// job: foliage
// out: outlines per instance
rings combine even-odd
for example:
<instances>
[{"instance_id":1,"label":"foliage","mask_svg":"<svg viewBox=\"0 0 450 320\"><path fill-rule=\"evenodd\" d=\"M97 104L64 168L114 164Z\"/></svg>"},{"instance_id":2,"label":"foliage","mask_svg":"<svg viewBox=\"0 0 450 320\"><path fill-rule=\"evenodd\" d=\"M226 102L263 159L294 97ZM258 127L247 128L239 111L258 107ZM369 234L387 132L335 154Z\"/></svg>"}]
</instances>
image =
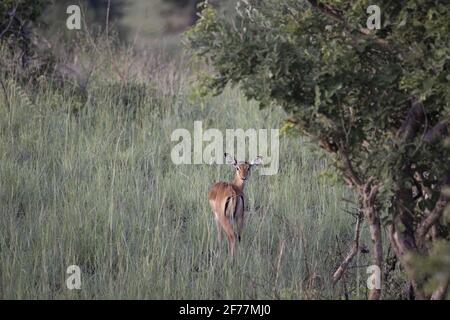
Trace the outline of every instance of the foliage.
<instances>
[{"instance_id":1,"label":"foliage","mask_svg":"<svg viewBox=\"0 0 450 320\"><path fill-rule=\"evenodd\" d=\"M426 290L431 293L438 288L440 283L444 283L449 281L450 277L450 244L446 241L440 241L434 246L432 251L429 256L426 258L419 256L416 257L416 260L418 276L423 279L424 282L426 282Z\"/></svg>"},{"instance_id":2,"label":"foliage","mask_svg":"<svg viewBox=\"0 0 450 320\"><path fill-rule=\"evenodd\" d=\"M0 21L2 33L6 30L7 34L11 34L17 30L18 25L13 22L10 22L11 18L21 20L15 22L22 22L24 23L37 21L41 14L43 10L50 2L49 0L26 0L22 1L8 0L4 0L0 5ZM15 25L8 28L7 26L11 23Z\"/></svg>"},{"instance_id":3,"label":"foliage","mask_svg":"<svg viewBox=\"0 0 450 320\"><path fill-rule=\"evenodd\" d=\"M38 21L44 9L50 4L50 0L26 0L22 1L8 0L0 2L0 42L7 42L10 48L13 50L21 49L22 64L24 67L28 65L33 54L32 39L32 24Z\"/></svg>"},{"instance_id":4,"label":"foliage","mask_svg":"<svg viewBox=\"0 0 450 320\"><path fill-rule=\"evenodd\" d=\"M439 1L429 0L397 1L384 0L377 3L382 13L382 26L380 30L368 30L366 26L368 1L305 1L289 0L249 1L243 0L238 3L236 16L231 22L205 3L199 22L187 33L187 41L196 56L212 67L214 74L203 79L206 91L220 93L228 83L239 84L248 98L258 100L262 107L281 105L289 115L299 132L329 151L341 173L341 178L363 198L369 184L377 195L373 207L376 211L375 225L379 217L388 226L393 239L397 238L396 252L405 267L403 256L406 252L427 252L424 243L427 232L436 226L440 231L437 238L447 238L450 226L442 221L442 207L449 199L441 194L441 189L449 182L450 162L450 150L442 145L442 139L449 130L450 114L450 7ZM437 217L431 225L424 226L426 216ZM412 279L419 296L423 284Z\"/></svg>"}]
</instances>

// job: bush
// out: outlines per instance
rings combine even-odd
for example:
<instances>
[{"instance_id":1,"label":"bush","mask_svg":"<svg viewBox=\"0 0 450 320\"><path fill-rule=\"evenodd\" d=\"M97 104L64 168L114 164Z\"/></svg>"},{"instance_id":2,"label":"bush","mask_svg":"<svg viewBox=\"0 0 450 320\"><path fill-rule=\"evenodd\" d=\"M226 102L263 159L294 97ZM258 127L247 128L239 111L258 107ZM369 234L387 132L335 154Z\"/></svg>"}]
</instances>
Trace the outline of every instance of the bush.
<instances>
[{"instance_id":1,"label":"bush","mask_svg":"<svg viewBox=\"0 0 450 320\"><path fill-rule=\"evenodd\" d=\"M38 21L39 18L45 7L50 4L50 0L26 0L22 1L4 0L0 5L0 42L7 42L9 47L13 51L20 50L22 66L25 67L30 63L30 60L33 55L32 38L32 24Z\"/></svg>"}]
</instances>

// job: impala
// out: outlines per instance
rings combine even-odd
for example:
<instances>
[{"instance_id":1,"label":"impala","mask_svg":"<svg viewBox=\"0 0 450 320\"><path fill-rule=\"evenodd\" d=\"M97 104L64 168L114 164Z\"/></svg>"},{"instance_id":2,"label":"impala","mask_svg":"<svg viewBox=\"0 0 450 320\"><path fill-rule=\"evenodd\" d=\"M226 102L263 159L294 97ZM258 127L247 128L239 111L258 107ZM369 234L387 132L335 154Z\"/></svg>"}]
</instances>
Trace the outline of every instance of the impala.
<instances>
[{"instance_id":1,"label":"impala","mask_svg":"<svg viewBox=\"0 0 450 320\"><path fill-rule=\"evenodd\" d=\"M228 251L233 257L236 240L241 241L241 233L244 226L244 195L243 191L245 183L253 166L262 164L262 157L258 156L252 162L239 162L229 154L224 153L226 163L231 164L236 170L233 182L218 182L213 185L209 191L208 195L208 199L214 214L217 228L219 245L222 241L221 227L225 232L228 239Z\"/></svg>"}]
</instances>

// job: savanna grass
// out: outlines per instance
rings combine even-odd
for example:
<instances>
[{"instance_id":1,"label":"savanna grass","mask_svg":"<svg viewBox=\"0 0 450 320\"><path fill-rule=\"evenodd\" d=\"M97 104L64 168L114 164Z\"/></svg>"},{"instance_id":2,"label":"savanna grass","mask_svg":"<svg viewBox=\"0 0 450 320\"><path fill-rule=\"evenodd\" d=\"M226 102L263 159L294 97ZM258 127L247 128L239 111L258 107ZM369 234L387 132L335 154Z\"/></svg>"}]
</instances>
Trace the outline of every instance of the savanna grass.
<instances>
[{"instance_id":1,"label":"savanna grass","mask_svg":"<svg viewBox=\"0 0 450 320\"><path fill-rule=\"evenodd\" d=\"M2 79L5 89L0 99L0 298L23 299L129 299L133 298L170 299L305 299L342 298L342 285L332 288L329 277L347 252L353 236L352 223L355 219L345 211L355 210L352 203L344 200L353 198L344 187L332 185L329 180L320 177L327 164L319 151L312 151L308 144L297 137L282 136L280 143L280 172L272 176L261 176L255 171L246 188L246 226L234 262L228 258L225 244L219 249L213 216L207 201L207 190L216 180L230 180L234 171L227 165L174 165L169 155L174 144L169 138L174 129L185 128L192 131L194 120L203 120L205 128L231 129L236 128L279 128L286 115L279 109L259 110L257 103L245 99L238 88L227 88L220 97L201 99L191 98L192 86L188 80L190 72L184 63L170 63L152 72L148 79L132 79L124 83L108 58L125 63L128 59L104 54L102 67L94 70L86 86L84 98L80 100L73 87L58 88L45 76L31 88L11 76ZM350 298L365 298L365 268L353 268L346 277ZM66 268L73 264L80 266L82 273L81 290L68 290ZM356 263L367 264L367 257L360 254ZM134 85L140 88L136 99Z\"/></svg>"}]
</instances>

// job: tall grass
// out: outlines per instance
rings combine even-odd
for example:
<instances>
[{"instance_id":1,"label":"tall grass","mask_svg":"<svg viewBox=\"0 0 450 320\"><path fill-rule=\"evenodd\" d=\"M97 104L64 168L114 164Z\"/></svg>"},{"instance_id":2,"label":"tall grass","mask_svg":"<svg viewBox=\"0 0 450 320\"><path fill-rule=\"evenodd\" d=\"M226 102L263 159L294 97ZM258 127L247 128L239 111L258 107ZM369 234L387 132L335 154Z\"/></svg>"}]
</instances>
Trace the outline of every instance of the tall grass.
<instances>
[{"instance_id":1,"label":"tall grass","mask_svg":"<svg viewBox=\"0 0 450 320\"><path fill-rule=\"evenodd\" d=\"M0 97L0 298L63 299L127 299L131 298L170 299L302 299L343 298L342 285L332 288L330 278L351 243L353 217L345 211L355 210L343 198L351 198L347 190L319 177L326 164L318 152L312 152L305 142L296 137L282 137L280 143L280 172L272 176L253 174L246 188L246 227L234 261L227 256L225 243L219 248L212 212L207 201L207 190L215 181L232 179L233 169L225 165L174 165L170 158L172 131L177 128L193 129L193 120L204 120L204 127L227 128L278 128L285 115L280 109L260 110L255 102L247 101L238 89L228 88L221 96L204 100L189 99L192 89L187 80L190 72L184 63L170 63L159 69L145 69L142 64L134 68L148 74L148 78L135 78L124 85L116 75L111 60L129 61L105 52L104 56L90 55L102 60L90 77L84 101L72 87L58 88L46 77L41 77L32 89L11 75L2 80L6 89ZM350 269L346 280L350 298L365 298L365 268ZM80 266L82 273L81 290L68 290L66 268L73 264ZM360 265L367 264L367 258L361 254L356 262ZM143 88L137 97L133 87Z\"/></svg>"}]
</instances>

